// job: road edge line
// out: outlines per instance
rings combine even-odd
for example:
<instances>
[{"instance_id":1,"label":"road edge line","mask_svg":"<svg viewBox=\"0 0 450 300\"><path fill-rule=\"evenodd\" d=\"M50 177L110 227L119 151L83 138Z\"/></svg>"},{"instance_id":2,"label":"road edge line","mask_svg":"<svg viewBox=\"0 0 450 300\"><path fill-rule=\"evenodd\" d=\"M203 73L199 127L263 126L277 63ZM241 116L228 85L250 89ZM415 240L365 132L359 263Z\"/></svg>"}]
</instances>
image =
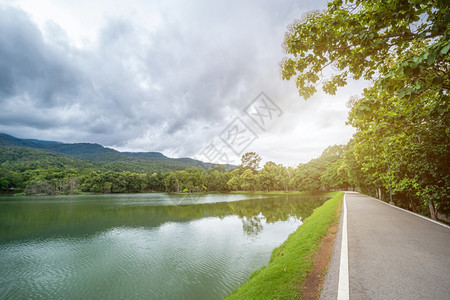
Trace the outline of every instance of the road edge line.
<instances>
[{"instance_id":1,"label":"road edge line","mask_svg":"<svg viewBox=\"0 0 450 300\"><path fill-rule=\"evenodd\" d=\"M338 290L337 299L342 300L349 299L349 285L348 262L348 250L347 227L347 216L346 197L346 193L344 193L343 202L343 219L342 230L341 249L340 258L339 273Z\"/></svg>"},{"instance_id":2,"label":"road edge line","mask_svg":"<svg viewBox=\"0 0 450 300\"><path fill-rule=\"evenodd\" d=\"M436 221L427 217L410 211L399 207L385 202L381 200L377 199L373 197L369 197L372 198L374 200L376 200L384 204L398 209L416 216L441 226L446 228L450 230L450 226L445 224L438 221Z\"/></svg>"}]
</instances>

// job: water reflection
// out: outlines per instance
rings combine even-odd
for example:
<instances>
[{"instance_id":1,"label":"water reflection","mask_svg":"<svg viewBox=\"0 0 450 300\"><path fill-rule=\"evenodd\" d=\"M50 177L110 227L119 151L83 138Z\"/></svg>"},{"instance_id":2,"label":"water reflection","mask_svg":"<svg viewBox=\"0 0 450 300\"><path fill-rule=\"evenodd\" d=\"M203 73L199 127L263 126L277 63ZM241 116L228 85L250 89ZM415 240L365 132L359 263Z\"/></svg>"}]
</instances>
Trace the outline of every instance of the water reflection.
<instances>
[{"instance_id":1,"label":"water reflection","mask_svg":"<svg viewBox=\"0 0 450 300\"><path fill-rule=\"evenodd\" d=\"M173 196L165 194L149 194L144 197L140 194L137 198L129 195L113 195L94 197L73 196L56 199L38 197L34 198L28 197L20 199L0 198L0 241L62 235L67 236L79 236L90 235L118 227L143 227L147 228L156 227L167 222L183 222L208 217L215 217L222 218L232 215L238 216L242 221L243 231L250 236L256 235L263 229L262 218L268 223L280 221L285 221L292 217L303 219L311 214L312 210L319 205L326 199L322 196L295 196L289 195L260 197L240 201L194 204L187 204L173 205L173 201L168 205L164 205L164 200ZM203 196L190 196L189 202L185 199L182 203L191 203L217 200L224 200L222 194ZM243 197L240 195L231 195L238 199ZM230 200L227 194L226 201ZM177 199L181 196L175 195Z\"/></svg>"},{"instance_id":2,"label":"water reflection","mask_svg":"<svg viewBox=\"0 0 450 300\"><path fill-rule=\"evenodd\" d=\"M273 249L279 246L325 198L318 196L258 196L253 199L245 195L201 195L183 199L183 205L174 205L181 195L156 194L140 195L111 195L67 197L0 198L0 299L28 299L32 298L61 299L221 299L249 278L252 272L268 262Z\"/></svg>"},{"instance_id":3,"label":"water reflection","mask_svg":"<svg viewBox=\"0 0 450 300\"><path fill-rule=\"evenodd\" d=\"M243 230L248 236L256 236L263 228L262 222L264 217L261 213L257 216L253 216L250 218L244 217L242 218Z\"/></svg>"}]
</instances>

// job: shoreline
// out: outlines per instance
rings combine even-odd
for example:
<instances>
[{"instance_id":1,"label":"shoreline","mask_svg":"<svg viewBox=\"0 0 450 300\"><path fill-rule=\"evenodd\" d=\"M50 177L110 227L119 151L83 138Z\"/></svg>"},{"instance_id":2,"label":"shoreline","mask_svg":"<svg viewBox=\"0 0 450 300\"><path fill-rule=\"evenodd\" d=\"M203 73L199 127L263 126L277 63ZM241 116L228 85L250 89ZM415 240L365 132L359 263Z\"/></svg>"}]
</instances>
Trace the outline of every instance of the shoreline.
<instances>
[{"instance_id":1,"label":"shoreline","mask_svg":"<svg viewBox=\"0 0 450 300\"><path fill-rule=\"evenodd\" d=\"M253 272L250 276L247 282L243 283L240 287L224 298L227 299L248 299L261 298L274 299L278 298L289 299L298 299L301 294L307 275L313 271L314 265L313 259L320 249L320 245L332 226L335 225L339 206L342 201L344 192L335 192L333 197L317 208L313 212L294 233L292 233L284 243L273 251L269 264Z\"/></svg>"}]
</instances>

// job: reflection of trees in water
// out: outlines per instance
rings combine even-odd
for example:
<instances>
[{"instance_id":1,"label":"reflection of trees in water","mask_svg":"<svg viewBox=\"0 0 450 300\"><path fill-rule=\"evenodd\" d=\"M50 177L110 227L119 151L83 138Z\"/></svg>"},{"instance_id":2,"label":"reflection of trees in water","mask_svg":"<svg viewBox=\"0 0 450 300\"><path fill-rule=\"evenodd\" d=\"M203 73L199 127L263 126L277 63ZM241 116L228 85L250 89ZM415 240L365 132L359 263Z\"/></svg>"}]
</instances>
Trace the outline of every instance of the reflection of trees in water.
<instances>
[{"instance_id":1,"label":"reflection of trees in water","mask_svg":"<svg viewBox=\"0 0 450 300\"><path fill-rule=\"evenodd\" d=\"M263 228L262 221L266 218L261 214L253 216L251 218L243 217L241 219L243 226L243 230L246 235L252 237L256 237L262 230Z\"/></svg>"},{"instance_id":2,"label":"reflection of trees in water","mask_svg":"<svg viewBox=\"0 0 450 300\"><path fill-rule=\"evenodd\" d=\"M0 219L4 228L9 230L0 230L0 241L4 240L36 236L41 236L47 234L58 234L87 235L117 227L157 227L166 222L184 222L207 217L215 217L222 218L233 215L238 216L242 221L244 232L250 236L257 236L263 228L262 221L269 223L281 221L286 221L291 217L303 220L311 214L313 210L324 202L328 198L317 196L282 195L238 201L202 204L157 206L131 205L114 205L114 196L111 197L112 202L108 202L106 197L100 197L101 201L95 201L96 197L76 200L69 202L50 201L43 203L32 201L27 201L23 204L19 203L4 210L0 210ZM26 199L33 200L32 196Z\"/></svg>"}]
</instances>

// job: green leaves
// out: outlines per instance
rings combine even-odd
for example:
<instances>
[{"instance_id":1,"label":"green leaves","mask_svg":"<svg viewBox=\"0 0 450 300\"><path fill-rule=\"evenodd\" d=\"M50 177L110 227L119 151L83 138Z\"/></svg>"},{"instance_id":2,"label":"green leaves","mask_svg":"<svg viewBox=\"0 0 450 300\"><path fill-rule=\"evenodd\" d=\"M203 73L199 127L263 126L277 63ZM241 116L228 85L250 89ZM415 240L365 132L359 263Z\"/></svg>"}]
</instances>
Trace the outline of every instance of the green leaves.
<instances>
[{"instance_id":1,"label":"green leaves","mask_svg":"<svg viewBox=\"0 0 450 300\"><path fill-rule=\"evenodd\" d=\"M428 88L428 84L416 83L425 81L448 89L448 60L446 56L450 49L447 33L449 14L448 4L424 0L417 0L414 4L404 1L389 0L385 1L334 1L329 4L327 10L321 13L314 12L305 17L303 21L292 24L284 42L284 48L289 58L281 64L284 79L295 77L300 96L306 99L312 96L317 90L319 83L318 77L324 76L322 88L326 93L336 94L338 87L346 85L348 77L380 80L387 77L393 71L411 81L415 81L414 90L403 91L403 95L413 92L419 94ZM430 72L447 74L447 78L433 80L434 75L429 82ZM339 73L332 76L318 75L329 74L328 70L332 64ZM402 87L398 87L397 93L401 93Z\"/></svg>"},{"instance_id":2,"label":"green leaves","mask_svg":"<svg viewBox=\"0 0 450 300\"><path fill-rule=\"evenodd\" d=\"M440 52L442 55L446 55L449 50L450 50L450 43L446 43L448 44L446 45L442 48Z\"/></svg>"},{"instance_id":3,"label":"green leaves","mask_svg":"<svg viewBox=\"0 0 450 300\"><path fill-rule=\"evenodd\" d=\"M448 141L449 135L447 128L450 121L448 116L449 104L447 97L440 95L442 91L439 86L445 81L440 75L428 80L428 88L423 90L421 81L415 80L409 80L400 74L393 72L388 81L383 79L375 82L372 88L366 89L362 98L354 102L349 117L349 123L357 129L354 140L355 146L355 156L367 175L373 177L374 182L381 184L387 189L390 185L395 195L396 203L404 207L425 213L430 200L442 212L450 213L450 202L445 196L447 188L450 184L446 161L450 148ZM386 93L385 90L401 91L395 94ZM387 170L386 162L390 163L390 171Z\"/></svg>"}]
</instances>

